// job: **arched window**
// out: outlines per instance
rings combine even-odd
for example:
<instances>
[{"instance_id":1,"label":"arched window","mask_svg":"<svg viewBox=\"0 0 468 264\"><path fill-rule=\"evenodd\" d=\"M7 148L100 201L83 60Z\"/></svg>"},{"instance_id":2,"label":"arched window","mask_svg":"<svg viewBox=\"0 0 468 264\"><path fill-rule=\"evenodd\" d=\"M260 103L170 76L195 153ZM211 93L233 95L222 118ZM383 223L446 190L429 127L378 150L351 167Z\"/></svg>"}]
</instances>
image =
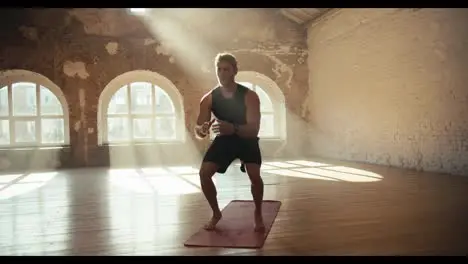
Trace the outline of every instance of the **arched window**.
<instances>
[{"instance_id":1,"label":"arched window","mask_svg":"<svg viewBox=\"0 0 468 264\"><path fill-rule=\"evenodd\" d=\"M60 146L69 143L68 105L62 92L54 83L47 78L39 74L24 70L11 70L2 72L0 80L0 147L31 147Z\"/></svg>"},{"instance_id":2,"label":"arched window","mask_svg":"<svg viewBox=\"0 0 468 264\"><path fill-rule=\"evenodd\" d=\"M237 73L236 81L241 84L251 89L256 92L260 99L261 121L261 125L259 133L259 138L282 139L286 139L286 122L285 118L286 114L285 101L284 96L281 90L274 81L264 75L257 72L245 71Z\"/></svg>"},{"instance_id":3,"label":"arched window","mask_svg":"<svg viewBox=\"0 0 468 264\"><path fill-rule=\"evenodd\" d=\"M117 77L106 86L101 95L99 101L99 112L98 116L99 134L99 144L123 144L143 142L159 142L182 141L185 137L183 104L182 98L174 84L165 77L154 72L139 70L137 71L128 72Z\"/></svg>"}]
</instances>

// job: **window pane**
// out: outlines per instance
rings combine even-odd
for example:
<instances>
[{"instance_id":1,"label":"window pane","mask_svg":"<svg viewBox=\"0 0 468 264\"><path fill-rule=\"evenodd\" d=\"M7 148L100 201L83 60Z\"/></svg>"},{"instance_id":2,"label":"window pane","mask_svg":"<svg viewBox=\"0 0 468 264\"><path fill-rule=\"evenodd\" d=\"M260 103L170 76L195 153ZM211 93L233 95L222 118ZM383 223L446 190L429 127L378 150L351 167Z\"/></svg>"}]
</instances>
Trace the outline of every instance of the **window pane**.
<instances>
[{"instance_id":1,"label":"window pane","mask_svg":"<svg viewBox=\"0 0 468 264\"><path fill-rule=\"evenodd\" d=\"M167 113L174 113L174 107L172 103L171 99L167 93L164 90L157 86L155 86L156 96L156 114Z\"/></svg>"},{"instance_id":2,"label":"window pane","mask_svg":"<svg viewBox=\"0 0 468 264\"><path fill-rule=\"evenodd\" d=\"M155 129L156 139L161 140L176 139L175 121L175 117L156 117L155 120Z\"/></svg>"},{"instance_id":3,"label":"window pane","mask_svg":"<svg viewBox=\"0 0 468 264\"><path fill-rule=\"evenodd\" d=\"M42 143L55 144L53 143L57 144L64 143L64 120L61 118L57 118L55 119L42 119L41 122L41 131Z\"/></svg>"},{"instance_id":4,"label":"window pane","mask_svg":"<svg viewBox=\"0 0 468 264\"><path fill-rule=\"evenodd\" d=\"M127 141L129 138L129 125L128 121L129 121L127 117L109 117L107 118L108 126L108 140L109 142L118 141Z\"/></svg>"},{"instance_id":5,"label":"window pane","mask_svg":"<svg viewBox=\"0 0 468 264\"><path fill-rule=\"evenodd\" d=\"M131 95L131 107L132 113L145 114L152 114L152 84L143 82L135 82L130 85Z\"/></svg>"},{"instance_id":6,"label":"window pane","mask_svg":"<svg viewBox=\"0 0 468 264\"><path fill-rule=\"evenodd\" d=\"M128 91L127 86L123 86L125 87L120 88L112 97L109 103L108 110L108 114L123 114L128 113Z\"/></svg>"},{"instance_id":7,"label":"window pane","mask_svg":"<svg viewBox=\"0 0 468 264\"><path fill-rule=\"evenodd\" d=\"M152 126L151 119L149 118L136 118L134 119L133 120L133 138L136 139L148 139L152 138Z\"/></svg>"},{"instance_id":8,"label":"window pane","mask_svg":"<svg viewBox=\"0 0 468 264\"><path fill-rule=\"evenodd\" d=\"M274 119L273 114L268 114L262 113L261 120L259 135L259 137L272 137L275 135L274 132Z\"/></svg>"},{"instance_id":9,"label":"window pane","mask_svg":"<svg viewBox=\"0 0 468 264\"><path fill-rule=\"evenodd\" d=\"M32 83L21 82L19 83L14 83L12 86L13 116L33 116L37 114L36 93L36 84Z\"/></svg>"},{"instance_id":10,"label":"window pane","mask_svg":"<svg viewBox=\"0 0 468 264\"><path fill-rule=\"evenodd\" d=\"M257 85L255 90L259 97L260 103L260 107L261 111L273 111L273 106L269 96L267 94L264 89Z\"/></svg>"},{"instance_id":11,"label":"window pane","mask_svg":"<svg viewBox=\"0 0 468 264\"><path fill-rule=\"evenodd\" d=\"M63 111L62 106L58 99L56 95L49 90L48 88L41 86L40 85L41 110L41 114L44 115L63 115Z\"/></svg>"},{"instance_id":12,"label":"window pane","mask_svg":"<svg viewBox=\"0 0 468 264\"><path fill-rule=\"evenodd\" d=\"M36 140L36 132L35 121L16 121L15 124L15 138L16 142L20 143L24 143L35 142Z\"/></svg>"},{"instance_id":13,"label":"window pane","mask_svg":"<svg viewBox=\"0 0 468 264\"><path fill-rule=\"evenodd\" d=\"M240 84L247 87L247 88L252 89L253 89L253 84L249 82L237 82Z\"/></svg>"},{"instance_id":14,"label":"window pane","mask_svg":"<svg viewBox=\"0 0 468 264\"><path fill-rule=\"evenodd\" d=\"M6 86L1 88L0 89L0 116L8 116L9 111L8 94L8 87Z\"/></svg>"},{"instance_id":15,"label":"window pane","mask_svg":"<svg viewBox=\"0 0 468 264\"><path fill-rule=\"evenodd\" d=\"M10 136L9 125L9 121L7 120L0 120L0 145L6 145L10 144Z\"/></svg>"}]
</instances>

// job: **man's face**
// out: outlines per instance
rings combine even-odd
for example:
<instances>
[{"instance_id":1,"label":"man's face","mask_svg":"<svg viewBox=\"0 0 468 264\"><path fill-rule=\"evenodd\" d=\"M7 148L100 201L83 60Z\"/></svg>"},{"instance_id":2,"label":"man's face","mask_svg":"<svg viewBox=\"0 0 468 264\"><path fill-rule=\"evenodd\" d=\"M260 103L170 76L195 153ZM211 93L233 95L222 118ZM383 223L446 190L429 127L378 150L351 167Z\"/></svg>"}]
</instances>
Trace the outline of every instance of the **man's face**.
<instances>
[{"instance_id":1,"label":"man's face","mask_svg":"<svg viewBox=\"0 0 468 264\"><path fill-rule=\"evenodd\" d=\"M217 67L216 71L219 83L222 85L227 85L233 82L235 78L236 72L233 66L229 63L224 61L221 61L217 63Z\"/></svg>"}]
</instances>

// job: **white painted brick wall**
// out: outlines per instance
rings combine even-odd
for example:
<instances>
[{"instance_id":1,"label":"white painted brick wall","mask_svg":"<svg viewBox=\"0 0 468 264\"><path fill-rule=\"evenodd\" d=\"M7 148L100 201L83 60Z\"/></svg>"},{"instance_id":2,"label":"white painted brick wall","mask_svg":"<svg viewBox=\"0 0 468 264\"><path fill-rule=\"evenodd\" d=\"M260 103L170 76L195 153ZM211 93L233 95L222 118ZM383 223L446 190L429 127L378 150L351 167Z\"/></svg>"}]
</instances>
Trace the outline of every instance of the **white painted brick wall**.
<instances>
[{"instance_id":1,"label":"white painted brick wall","mask_svg":"<svg viewBox=\"0 0 468 264\"><path fill-rule=\"evenodd\" d=\"M343 9L313 25L308 29L309 65L309 84L308 105L311 116L311 154L326 157L456 174L468 174L468 9Z\"/></svg>"}]
</instances>

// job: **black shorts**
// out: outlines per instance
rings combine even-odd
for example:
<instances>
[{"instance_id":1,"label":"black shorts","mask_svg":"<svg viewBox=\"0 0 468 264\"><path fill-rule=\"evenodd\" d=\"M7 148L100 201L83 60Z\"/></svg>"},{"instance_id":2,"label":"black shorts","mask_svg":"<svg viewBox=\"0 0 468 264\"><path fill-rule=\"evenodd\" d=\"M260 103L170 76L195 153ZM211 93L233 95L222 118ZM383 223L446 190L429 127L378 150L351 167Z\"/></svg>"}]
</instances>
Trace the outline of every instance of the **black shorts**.
<instances>
[{"instance_id":1,"label":"black shorts","mask_svg":"<svg viewBox=\"0 0 468 264\"><path fill-rule=\"evenodd\" d=\"M259 138L246 139L235 136L217 136L214 140L203 158L203 162L211 162L215 163L219 166L218 173L225 173L227 169L230 165L235 159L240 159L244 163L253 163L261 165L262 161L261 151L259 145Z\"/></svg>"}]
</instances>

